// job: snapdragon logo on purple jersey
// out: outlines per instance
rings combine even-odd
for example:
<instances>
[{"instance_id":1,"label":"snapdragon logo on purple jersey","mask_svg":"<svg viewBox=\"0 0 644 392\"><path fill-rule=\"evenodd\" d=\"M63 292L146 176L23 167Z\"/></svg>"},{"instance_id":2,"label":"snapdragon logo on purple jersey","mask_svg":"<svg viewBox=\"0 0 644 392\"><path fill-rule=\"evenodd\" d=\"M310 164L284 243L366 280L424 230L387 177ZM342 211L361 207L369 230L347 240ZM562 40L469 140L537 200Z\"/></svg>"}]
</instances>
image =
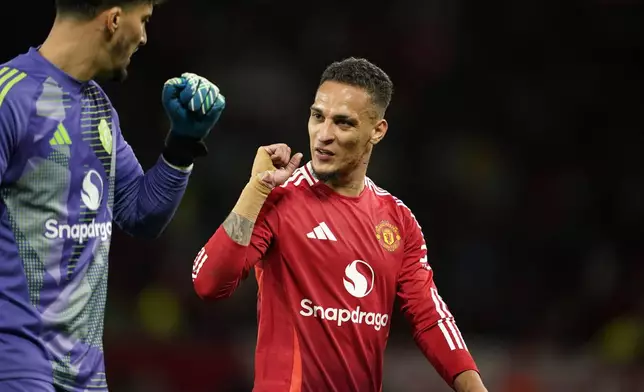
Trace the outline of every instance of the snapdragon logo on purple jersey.
<instances>
[{"instance_id":1,"label":"snapdragon logo on purple jersey","mask_svg":"<svg viewBox=\"0 0 644 392\"><path fill-rule=\"evenodd\" d=\"M112 232L112 225L111 221L105 222L97 222L94 217L90 222L83 222L71 225L61 223L55 219L50 219L45 222L45 237L51 239L73 239L82 245L87 239L95 238L99 238L104 241L110 239ZM90 169L86 174L82 182L81 197L81 201L88 211L97 211L100 207L103 200L104 184L102 177L96 170ZM83 214L83 209L81 209L81 221Z\"/></svg>"}]
</instances>

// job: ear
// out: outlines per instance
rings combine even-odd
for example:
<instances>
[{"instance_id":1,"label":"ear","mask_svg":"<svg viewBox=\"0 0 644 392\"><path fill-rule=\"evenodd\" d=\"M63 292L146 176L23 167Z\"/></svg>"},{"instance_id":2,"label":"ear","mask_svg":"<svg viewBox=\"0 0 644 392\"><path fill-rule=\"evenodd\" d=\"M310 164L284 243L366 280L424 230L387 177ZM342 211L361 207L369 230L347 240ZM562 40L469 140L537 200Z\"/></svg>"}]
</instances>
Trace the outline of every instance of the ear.
<instances>
[{"instance_id":1,"label":"ear","mask_svg":"<svg viewBox=\"0 0 644 392\"><path fill-rule=\"evenodd\" d=\"M384 119L379 119L372 130L371 135L370 142L373 146L374 145L378 144L385 136L387 132L388 128L388 124L386 120Z\"/></svg>"},{"instance_id":2,"label":"ear","mask_svg":"<svg viewBox=\"0 0 644 392\"><path fill-rule=\"evenodd\" d=\"M122 20L123 11L121 7L113 7L103 12L103 15L105 23L106 29L108 31L112 34L114 34L121 24Z\"/></svg>"}]
</instances>

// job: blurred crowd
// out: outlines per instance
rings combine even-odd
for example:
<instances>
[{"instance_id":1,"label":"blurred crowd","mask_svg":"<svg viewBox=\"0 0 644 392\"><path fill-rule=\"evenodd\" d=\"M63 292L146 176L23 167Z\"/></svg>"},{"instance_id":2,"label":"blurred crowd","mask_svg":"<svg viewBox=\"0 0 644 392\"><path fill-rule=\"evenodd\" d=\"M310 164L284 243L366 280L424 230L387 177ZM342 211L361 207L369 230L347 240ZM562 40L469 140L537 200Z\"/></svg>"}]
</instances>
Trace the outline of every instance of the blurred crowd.
<instances>
[{"instance_id":1,"label":"blurred crowd","mask_svg":"<svg viewBox=\"0 0 644 392\"><path fill-rule=\"evenodd\" d=\"M179 212L160 240L142 241L117 232L113 241L106 329L108 380L115 392L228 392L251 391L256 324L256 284L251 276L229 301L202 303L193 292L190 275L194 256L230 211L247 179L257 146L281 141L308 155L307 115L321 73L330 62L350 56L366 57L384 69L394 81L395 94L387 115L391 131L375 151L368 176L409 205L423 227L437 284L479 365L491 392L644 391L644 133L643 71L644 67L644 11L637 0L505 1L428 0L327 2L219 1L174 0L156 10L149 28L149 44L134 56L127 83L104 85L120 115L123 132L145 169L157 160L168 125L159 99L163 81L188 70L216 82L228 100L227 110L208 140L210 155L198 162ZM386 358L384 391L449 391L414 345L405 320L396 312ZM40 15L30 11L28 21L15 19L0 29L17 37L2 47L5 61L44 40L54 15L47 1Z\"/></svg>"}]
</instances>

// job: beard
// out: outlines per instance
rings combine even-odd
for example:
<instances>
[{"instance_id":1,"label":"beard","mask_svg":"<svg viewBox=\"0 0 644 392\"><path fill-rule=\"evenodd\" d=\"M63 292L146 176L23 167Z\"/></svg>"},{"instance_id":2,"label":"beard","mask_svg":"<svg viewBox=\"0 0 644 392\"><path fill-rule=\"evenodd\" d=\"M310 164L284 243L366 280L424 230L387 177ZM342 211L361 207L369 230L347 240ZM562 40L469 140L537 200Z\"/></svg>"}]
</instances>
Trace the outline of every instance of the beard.
<instances>
[{"instance_id":1,"label":"beard","mask_svg":"<svg viewBox=\"0 0 644 392\"><path fill-rule=\"evenodd\" d=\"M323 173L316 171L313 165L311 165L311 167L313 174L319 181L327 183L328 182L334 182L338 180L340 176L340 174L337 170L324 173Z\"/></svg>"},{"instance_id":2,"label":"beard","mask_svg":"<svg viewBox=\"0 0 644 392\"><path fill-rule=\"evenodd\" d=\"M119 68L101 72L101 73L96 76L96 81L115 82L122 82L127 79L128 73L126 68L122 67L123 68Z\"/></svg>"},{"instance_id":3,"label":"beard","mask_svg":"<svg viewBox=\"0 0 644 392\"><path fill-rule=\"evenodd\" d=\"M369 161L371 151L368 147L364 152L357 156L354 156L345 161L326 172L317 171L314 164L311 165L312 173L319 181L331 184L332 183L338 184L341 183L355 171L360 170L363 165L367 166Z\"/></svg>"},{"instance_id":4,"label":"beard","mask_svg":"<svg viewBox=\"0 0 644 392\"><path fill-rule=\"evenodd\" d=\"M123 82L127 79L128 75L128 70L124 67L115 70L111 73L110 77L110 81L117 82Z\"/></svg>"},{"instance_id":5,"label":"beard","mask_svg":"<svg viewBox=\"0 0 644 392\"><path fill-rule=\"evenodd\" d=\"M113 62L119 64L112 68L101 71L100 73L96 75L96 79L104 81L115 82L122 82L126 80L128 76L127 66L129 63L129 58L132 52L131 45L123 39L120 39L114 46L110 55L112 59L117 59ZM124 64L126 65L119 65Z\"/></svg>"}]
</instances>

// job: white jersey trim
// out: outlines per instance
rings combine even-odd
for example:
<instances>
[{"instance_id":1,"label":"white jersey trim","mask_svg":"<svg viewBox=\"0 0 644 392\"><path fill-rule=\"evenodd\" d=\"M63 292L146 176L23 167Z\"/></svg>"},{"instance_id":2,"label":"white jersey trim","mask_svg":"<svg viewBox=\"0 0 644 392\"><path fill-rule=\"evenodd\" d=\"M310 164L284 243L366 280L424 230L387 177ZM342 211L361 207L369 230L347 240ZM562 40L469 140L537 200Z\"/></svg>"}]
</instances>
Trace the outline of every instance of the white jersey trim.
<instances>
[{"instance_id":1,"label":"white jersey trim","mask_svg":"<svg viewBox=\"0 0 644 392\"><path fill-rule=\"evenodd\" d=\"M415 216L409 207L406 206L401 200L394 196L392 194L376 185L369 177L365 177L365 185L374 192L375 195L383 197L389 197L393 199L397 205L403 207L411 216L421 232L422 236L422 228Z\"/></svg>"},{"instance_id":2,"label":"white jersey trim","mask_svg":"<svg viewBox=\"0 0 644 392\"><path fill-rule=\"evenodd\" d=\"M289 184L293 184L295 187L300 186L304 182L311 186L318 182L313 173L310 161L307 164L296 169L288 180L281 185L282 188L286 188Z\"/></svg>"}]
</instances>

